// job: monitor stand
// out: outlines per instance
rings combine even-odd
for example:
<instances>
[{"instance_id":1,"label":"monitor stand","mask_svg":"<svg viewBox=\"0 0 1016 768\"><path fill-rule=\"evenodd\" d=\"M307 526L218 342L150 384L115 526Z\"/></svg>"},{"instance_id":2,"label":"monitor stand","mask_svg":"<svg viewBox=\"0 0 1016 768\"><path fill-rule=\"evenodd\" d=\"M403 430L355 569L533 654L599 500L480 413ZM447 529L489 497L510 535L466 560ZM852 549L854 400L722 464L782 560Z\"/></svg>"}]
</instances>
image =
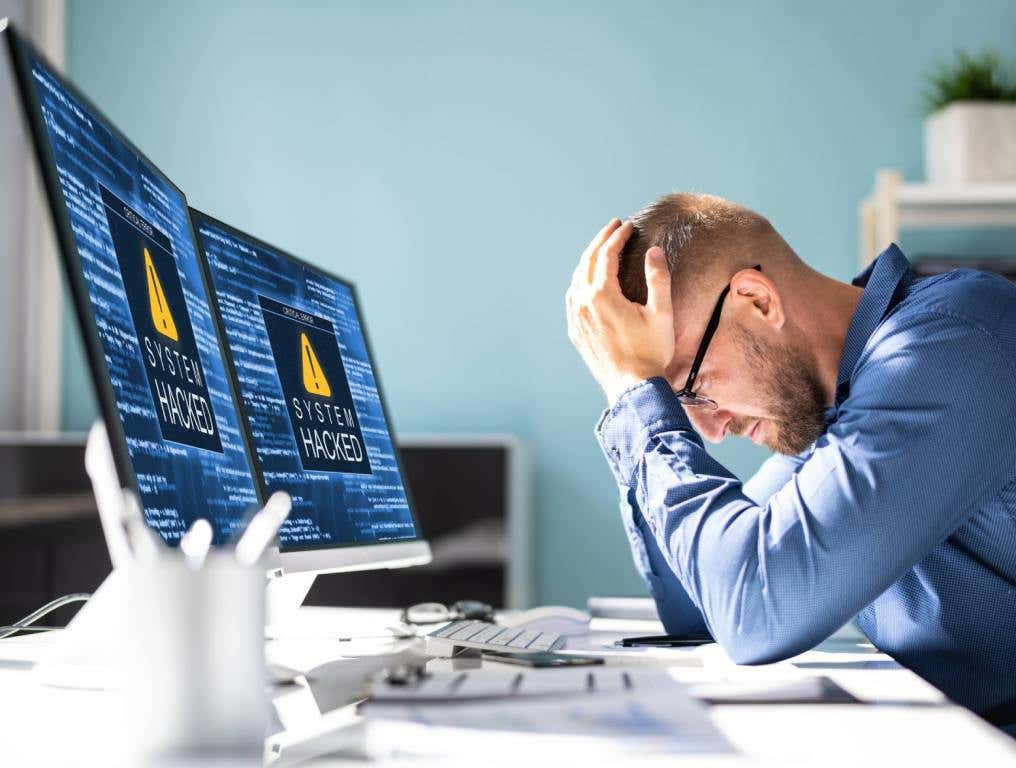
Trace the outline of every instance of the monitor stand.
<instances>
[{"instance_id":1,"label":"monitor stand","mask_svg":"<svg viewBox=\"0 0 1016 768\"><path fill-rule=\"evenodd\" d=\"M298 610L312 587L316 574L312 572L287 573L280 568L269 570L266 588L265 619L266 623L265 633L267 639L278 639L286 635L285 628L293 625Z\"/></svg>"}]
</instances>

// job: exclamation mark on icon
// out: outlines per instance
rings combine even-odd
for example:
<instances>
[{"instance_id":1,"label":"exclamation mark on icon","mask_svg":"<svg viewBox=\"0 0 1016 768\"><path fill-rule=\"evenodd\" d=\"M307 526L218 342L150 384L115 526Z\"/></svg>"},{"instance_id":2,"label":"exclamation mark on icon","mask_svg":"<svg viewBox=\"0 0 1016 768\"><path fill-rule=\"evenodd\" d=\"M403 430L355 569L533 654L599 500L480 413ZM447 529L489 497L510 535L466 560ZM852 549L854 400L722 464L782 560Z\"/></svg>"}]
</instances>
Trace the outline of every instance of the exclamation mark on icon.
<instances>
[{"instance_id":1,"label":"exclamation mark on icon","mask_svg":"<svg viewBox=\"0 0 1016 768\"><path fill-rule=\"evenodd\" d=\"M179 340L176 326L151 256L147 248L143 248L144 254L150 309L153 324L157 332L175 341Z\"/></svg>"},{"instance_id":2,"label":"exclamation mark on icon","mask_svg":"<svg viewBox=\"0 0 1016 768\"><path fill-rule=\"evenodd\" d=\"M301 332L300 336L302 365L302 376L305 389L309 393L326 397L331 397L331 389L307 335Z\"/></svg>"}]
</instances>

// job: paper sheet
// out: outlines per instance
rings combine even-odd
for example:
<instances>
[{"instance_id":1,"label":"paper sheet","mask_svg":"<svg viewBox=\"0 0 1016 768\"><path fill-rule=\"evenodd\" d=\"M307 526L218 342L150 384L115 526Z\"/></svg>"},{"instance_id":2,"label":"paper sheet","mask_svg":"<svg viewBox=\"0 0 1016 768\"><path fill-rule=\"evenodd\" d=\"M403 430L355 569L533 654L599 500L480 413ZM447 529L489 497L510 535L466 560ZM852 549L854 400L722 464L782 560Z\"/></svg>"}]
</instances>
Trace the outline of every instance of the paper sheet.
<instances>
[{"instance_id":1,"label":"paper sheet","mask_svg":"<svg viewBox=\"0 0 1016 768\"><path fill-rule=\"evenodd\" d=\"M663 670L600 668L522 671L521 683L515 684L519 673L485 672L437 674L419 687L416 698L374 699L364 708L368 719L368 753L375 757L396 758L497 754L502 747L516 758L531 754L545 761L552 754L575 757L577 752L602 758L608 755L696 753L732 754L733 749L708 718L707 711Z\"/></svg>"},{"instance_id":2,"label":"paper sheet","mask_svg":"<svg viewBox=\"0 0 1016 768\"><path fill-rule=\"evenodd\" d=\"M476 699L514 699L534 696L587 694L591 693L612 694L636 690L635 686L642 681L633 671L610 667L589 667L536 669L519 667L485 667L481 669L435 674L420 678L408 684L393 685L381 680L375 683L371 699L374 703L397 702L453 702ZM668 677L668 684L674 685Z\"/></svg>"}]
</instances>

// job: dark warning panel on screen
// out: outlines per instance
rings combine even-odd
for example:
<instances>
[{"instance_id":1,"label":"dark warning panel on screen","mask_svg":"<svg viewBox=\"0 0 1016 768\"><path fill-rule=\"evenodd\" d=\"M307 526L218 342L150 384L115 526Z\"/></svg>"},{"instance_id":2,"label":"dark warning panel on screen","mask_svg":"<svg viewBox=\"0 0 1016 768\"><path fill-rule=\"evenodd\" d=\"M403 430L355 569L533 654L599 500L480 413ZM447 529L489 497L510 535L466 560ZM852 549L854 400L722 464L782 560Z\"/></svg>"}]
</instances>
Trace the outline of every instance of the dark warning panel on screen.
<instances>
[{"instance_id":1,"label":"dark warning panel on screen","mask_svg":"<svg viewBox=\"0 0 1016 768\"><path fill-rule=\"evenodd\" d=\"M223 450L171 243L167 236L101 184L100 191L115 252L163 438L167 440L219 453Z\"/></svg>"},{"instance_id":2,"label":"dark warning panel on screen","mask_svg":"<svg viewBox=\"0 0 1016 768\"><path fill-rule=\"evenodd\" d=\"M307 470L363 474L372 472L333 326L329 320L260 295L259 301L302 466Z\"/></svg>"}]
</instances>

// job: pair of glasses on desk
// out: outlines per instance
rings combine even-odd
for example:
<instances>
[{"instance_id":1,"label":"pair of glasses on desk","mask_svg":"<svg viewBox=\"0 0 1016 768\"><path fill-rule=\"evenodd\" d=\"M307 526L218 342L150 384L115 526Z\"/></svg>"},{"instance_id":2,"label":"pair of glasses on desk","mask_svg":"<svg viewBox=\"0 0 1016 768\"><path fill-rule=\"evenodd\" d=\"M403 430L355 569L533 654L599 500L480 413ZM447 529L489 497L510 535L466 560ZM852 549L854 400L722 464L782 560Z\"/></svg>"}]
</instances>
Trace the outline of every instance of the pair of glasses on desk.
<instances>
[{"instance_id":1,"label":"pair of glasses on desk","mask_svg":"<svg viewBox=\"0 0 1016 768\"><path fill-rule=\"evenodd\" d=\"M494 619L494 609L488 604L473 600L461 600L449 606L437 602L420 603L407 607L402 611L401 620L406 625L422 625L448 622L458 620L472 620L492 623Z\"/></svg>"}]
</instances>

